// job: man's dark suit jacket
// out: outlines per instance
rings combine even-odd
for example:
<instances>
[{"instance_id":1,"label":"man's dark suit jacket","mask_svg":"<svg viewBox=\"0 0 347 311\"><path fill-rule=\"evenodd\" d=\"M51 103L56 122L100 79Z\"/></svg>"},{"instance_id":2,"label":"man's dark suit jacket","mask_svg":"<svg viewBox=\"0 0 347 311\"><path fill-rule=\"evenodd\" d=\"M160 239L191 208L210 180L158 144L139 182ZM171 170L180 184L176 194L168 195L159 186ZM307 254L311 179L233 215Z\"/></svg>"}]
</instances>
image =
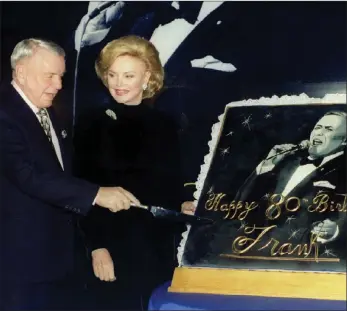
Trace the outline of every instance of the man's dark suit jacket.
<instances>
[{"instance_id":1,"label":"man's dark suit jacket","mask_svg":"<svg viewBox=\"0 0 347 311\"><path fill-rule=\"evenodd\" d=\"M71 270L73 265L74 241L74 215L81 214L87 214L98 191L98 186L76 178L72 177L70 173L70 159L68 137L63 138L62 131L56 119L52 108L48 108L51 120L59 141L64 165L63 172L52 145L48 140L36 116L14 88L11 86L1 91L0 106L0 180L1 242L0 246L1 264L1 281L17 283L46 282L64 278Z\"/></svg>"}]
</instances>

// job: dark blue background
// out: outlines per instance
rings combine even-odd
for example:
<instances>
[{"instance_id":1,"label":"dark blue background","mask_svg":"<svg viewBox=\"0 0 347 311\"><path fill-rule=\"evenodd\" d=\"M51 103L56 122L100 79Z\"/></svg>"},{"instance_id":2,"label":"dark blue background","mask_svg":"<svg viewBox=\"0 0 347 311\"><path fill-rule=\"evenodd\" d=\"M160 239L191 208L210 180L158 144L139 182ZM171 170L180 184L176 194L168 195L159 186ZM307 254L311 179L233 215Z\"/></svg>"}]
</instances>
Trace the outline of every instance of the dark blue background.
<instances>
[{"instance_id":1,"label":"dark blue background","mask_svg":"<svg viewBox=\"0 0 347 311\"><path fill-rule=\"evenodd\" d=\"M224 19L218 30L205 28L198 33L186 47L171 60L171 66L164 66L167 73L166 88L157 101L157 108L168 112L176 119L180 131L184 177L184 182L195 182L204 156L208 151L207 142L210 138L210 130L227 103L234 101L265 96L306 93L310 96L322 96L327 92L344 90L346 75L346 2L255 2L230 2L223 4L222 14ZM76 54L74 47L74 32L83 15L87 13L88 2L1 2L1 83L10 80L11 74L9 58L12 50L19 40L29 37L44 37L55 41L64 47L67 52L67 73L64 79L64 89L59 96L55 105L68 126L72 126L72 105L73 79ZM136 2L126 2L126 9L120 22L115 22L110 32L105 40L91 47L84 48L80 55L76 113L77 117L87 114L97 105L102 105L108 101L107 92L96 76L94 69L95 57L107 42L120 36L132 33L149 39L158 24L167 22L171 2ZM234 73L223 75L213 70L185 69L178 73L178 79L173 79L177 68L189 65L189 60L199 55L184 56L192 52L193 47L198 46L202 56L210 54L224 62L229 61L239 69ZM193 186L185 199L192 199ZM201 43L206 41L206 47Z\"/></svg>"}]
</instances>

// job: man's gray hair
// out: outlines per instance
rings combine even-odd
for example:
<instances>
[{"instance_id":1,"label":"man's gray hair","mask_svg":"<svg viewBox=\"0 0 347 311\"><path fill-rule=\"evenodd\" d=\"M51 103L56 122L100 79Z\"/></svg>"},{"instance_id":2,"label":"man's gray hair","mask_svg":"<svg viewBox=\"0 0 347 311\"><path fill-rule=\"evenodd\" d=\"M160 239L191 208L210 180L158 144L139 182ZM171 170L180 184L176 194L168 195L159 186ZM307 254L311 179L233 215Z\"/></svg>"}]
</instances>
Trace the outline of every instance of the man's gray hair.
<instances>
[{"instance_id":1,"label":"man's gray hair","mask_svg":"<svg viewBox=\"0 0 347 311\"><path fill-rule=\"evenodd\" d=\"M11 55L11 66L12 70L14 70L18 62L19 61L24 58L29 57L33 55L37 48L44 48L60 56L61 56L65 57L65 53L64 49L57 44L51 41L47 40L32 38L28 38L30 39L25 39L16 44L16 45Z\"/></svg>"},{"instance_id":2,"label":"man's gray hair","mask_svg":"<svg viewBox=\"0 0 347 311\"><path fill-rule=\"evenodd\" d=\"M331 111L330 111L324 114L324 116L329 115L335 115L339 116L347 118L345 117L347 117L347 113L345 111L339 110L333 110Z\"/></svg>"}]
</instances>

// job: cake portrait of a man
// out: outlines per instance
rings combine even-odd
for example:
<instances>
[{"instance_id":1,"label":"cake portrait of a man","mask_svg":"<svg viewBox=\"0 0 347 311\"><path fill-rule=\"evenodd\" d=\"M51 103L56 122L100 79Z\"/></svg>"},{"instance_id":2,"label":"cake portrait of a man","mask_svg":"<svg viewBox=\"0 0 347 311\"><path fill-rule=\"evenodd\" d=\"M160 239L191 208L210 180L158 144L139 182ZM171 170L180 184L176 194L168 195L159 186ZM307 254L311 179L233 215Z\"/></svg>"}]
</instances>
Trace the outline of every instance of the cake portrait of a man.
<instances>
[{"instance_id":1,"label":"cake portrait of a man","mask_svg":"<svg viewBox=\"0 0 347 311\"><path fill-rule=\"evenodd\" d=\"M278 218L280 224L284 222L276 236L278 240L288 240L290 237L299 241L309 241L312 233L317 234L317 242L324 244L331 243L346 236L343 233L346 228L346 213L341 205L340 212L337 207L326 207L328 201L343 205L346 196L345 192L346 186L344 173L346 169L346 160L345 156L346 142L346 113L342 111L329 111L320 118L312 130L306 144L297 147L292 144L284 144L273 147L265 160L260 163L250 177L241 188L237 196L237 201L256 201L261 202L264 197L271 200L265 200L268 207L260 208L266 212L265 225L275 223ZM286 202L286 211L287 217L281 217L280 212L271 201L280 202ZM297 204L301 205L297 212Z\"/></svg>"},{"instance_id":2,"label":"cake portrait of a man","mask_svg":"<svg viewBox=\"0 0 347 311\"><path fill-rule=\"evenodd\" d=\"M346 187L346 111L345 104L340 104L274 105L230 106L226 110L211 162L199 200L196 214L214 219L216 224L203 228L192 228L186 247L186 259L193 264L203 265L234 266L239 267L242 263L254 268L278 269L341 270L345 262L347 196Z\"/></svg>"}]
</instances>

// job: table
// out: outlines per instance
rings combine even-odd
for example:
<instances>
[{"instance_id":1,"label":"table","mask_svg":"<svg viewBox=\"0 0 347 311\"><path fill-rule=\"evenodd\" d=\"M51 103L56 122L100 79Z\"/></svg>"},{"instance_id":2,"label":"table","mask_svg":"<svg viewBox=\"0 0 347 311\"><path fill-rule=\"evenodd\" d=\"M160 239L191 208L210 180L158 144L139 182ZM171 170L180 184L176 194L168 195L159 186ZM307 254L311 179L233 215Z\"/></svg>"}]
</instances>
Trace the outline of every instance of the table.
<instances>
[{"instance_id":1,"label":"table","mask_svg":"<svg viewBox=\"0 0 347 311\"><path fill-rule=\"evenodd\" d=\"M167 292L170 282L166 282L154 290L151 296L149 303L148 310L278 310L346 310L346 301L317 300L313 299L276 298L270 297L242 296L234 296L203 294L177 293L171 293Z\"/></svg>"}]
</instances>

